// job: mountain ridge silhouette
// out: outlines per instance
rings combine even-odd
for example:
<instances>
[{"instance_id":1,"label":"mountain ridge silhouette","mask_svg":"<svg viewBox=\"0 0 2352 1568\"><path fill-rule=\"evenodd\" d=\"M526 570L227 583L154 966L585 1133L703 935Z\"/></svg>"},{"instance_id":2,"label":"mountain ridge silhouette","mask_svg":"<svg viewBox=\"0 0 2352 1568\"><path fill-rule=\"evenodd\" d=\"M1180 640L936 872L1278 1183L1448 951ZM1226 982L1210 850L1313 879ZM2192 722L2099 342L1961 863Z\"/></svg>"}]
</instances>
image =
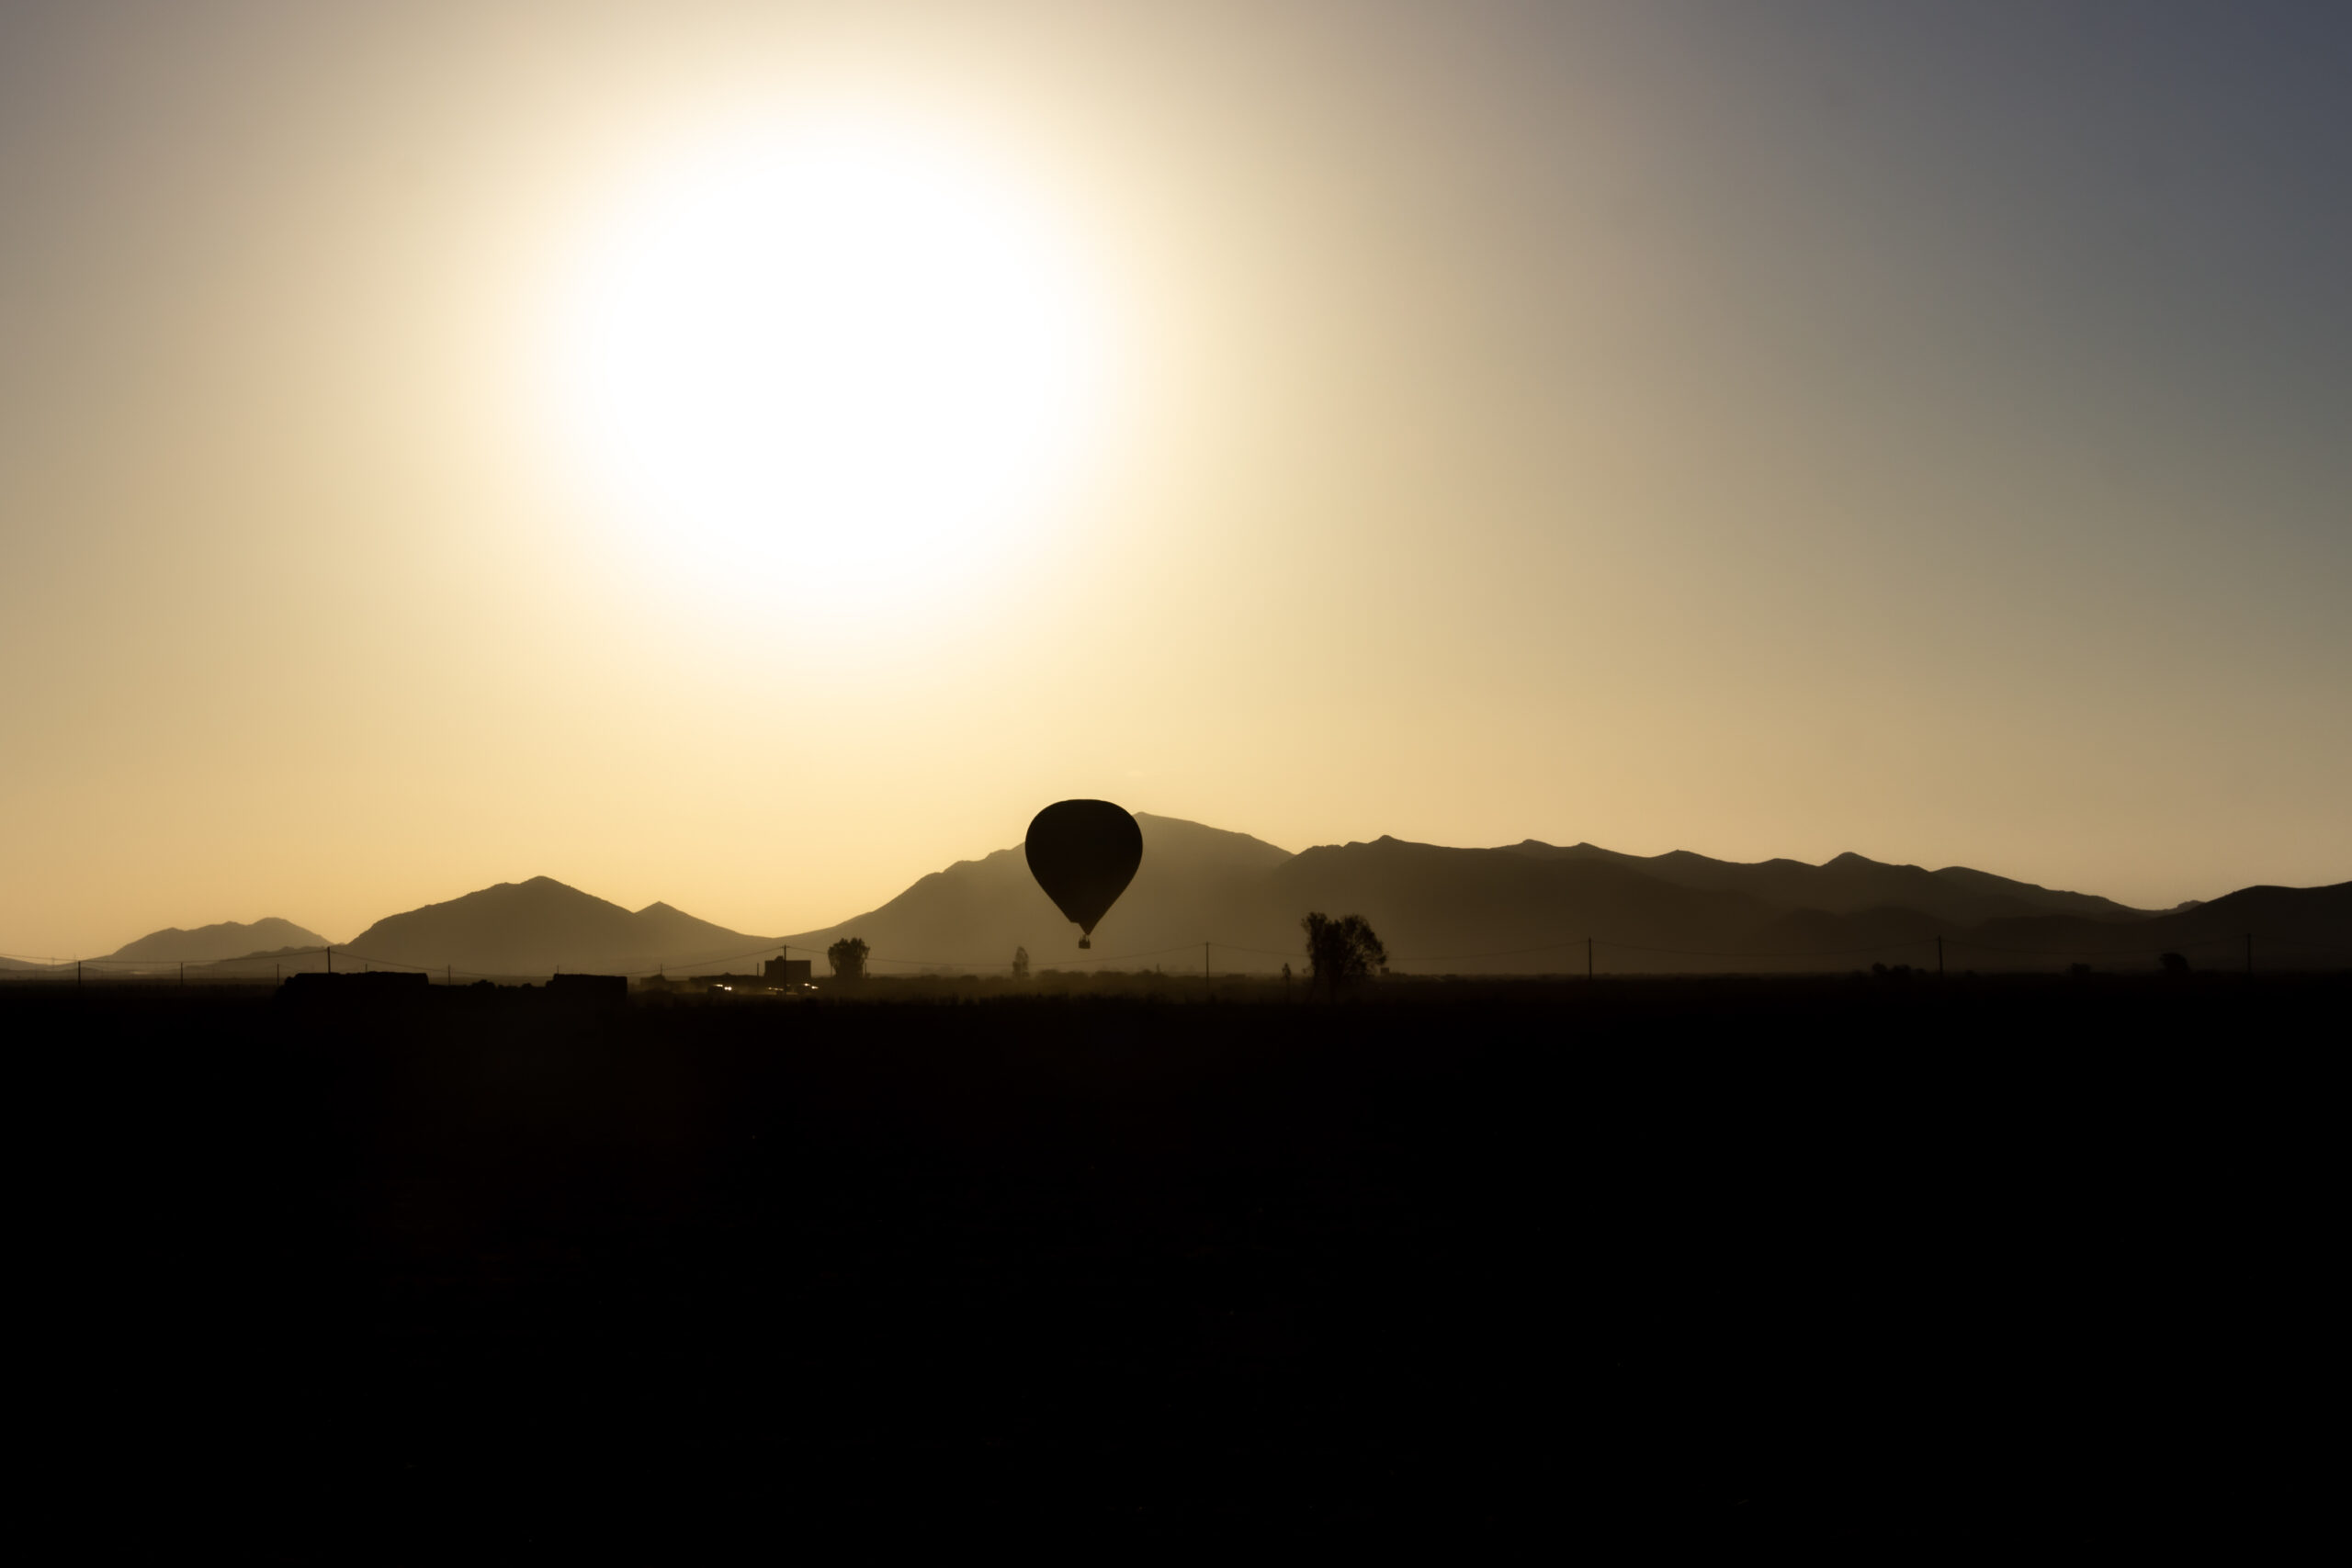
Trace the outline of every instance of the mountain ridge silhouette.
<instances>
[{"instance_id":1,"label":"mountain ridge silhouette","mask_svg":"<svg viewBox=\"0 0 2352 1568\"><path fill-rule=\"evenodd\" d=\"M1916 908L1948 919L1977 920L2006 914L2060 912L2118 919L2136 919L2150 914L2098 896L2056 890L1958 865L1929 871L1914 864L1891 864L1848 851L1818 865L1781 857L1758 863L1726 862L1679 850L1651 857L1629 856L1584 843L1563 849L1531 840L1507 849L1552 856L1589 856L1634 867L1685 886L1747 891L1773 901L1847 914L1880 905Z\"/></svg>"},{"instance_id":2,"label":"mountain ridge silhouette","mask_svg":"<svg viewBox=\"0 0 2352 1568\"><path fill-rule=\"evenodd\" d=\"M1948 969L2049 966L2069 956L2111 964L2189 949L2199 968L2243 961L2228 945L2252 932L2261 959L2352 962L2352 884L2309 889L2255 887L2160 913L1955 865L1933 871L1846 852L1818 865L1789 859L1737 863L1679 850L1653 857L1532 840L1486 849L1418 843L1391 837L1290 852L1250 835L1139 812L1146 851L1134 883L1097 929L1093 951L1080 958L1076 931L1037 886L1017 845L926 874L878 908L823 928L773 937L730 930L658 901L633 911L542 874L381 918L336 952L346 960L527 979L557 972L751 969L762 949L819 953L842 936L866 940L876 973L1001 971L1023 946L1035 968L1131 966L1264 972L1305 964L1297 921L1307 909L1365 915L1404 973L1583 973L1590 937L1594 969L1613 972L1848 969L1882 961L1932 967L1939 936ZM271 964L327 944L318 940L213 961L223 971ZM125 946L148 953L193 933L166 931Z\"/></svg>"},{"instance_id":3,"label":"mountain ridge silhouette","mask_svg":"<svg viewBox=\"0 0 2352 1568\"><path fill-rule=\"evenodd\" d=\"M220 922L189 930L166 928L128 942L107 957L123 961L209 963L243 956L267 948L284 949L325 946L328 939L282 918L269 917L249 923Z\"/></svg>"},{"instance_id":4,"label":"mountain ridge silhouette","mask_svg":"<svg viewBox=\"0 0 2352 1568\"><path fill-rule=\"evenodd\" d=\"M1094 933L1093 965L1138 961L1164 967L1266 971L1304 961L1295 922L1306 908L1366 915L1404 972L1581 973L1587 936L1607 944L1611 970L1858 968L1885 949L1887 961L1933 966L1935 938L1946 936L1948 967L2016 967L2000 953L1962 948L1980 928L1996 928L1984 948L2080 946L2113 956L2183 942L2203 942L2250 907L2213 899L2198 921L1956 865L1938 871L1877 862L1850 852L1816 866L1800 861L1721 862L1683 850L1651 858L1532 840L1488 850L1419 844L1393 838L1310 848L1292 856L1252 838L1139 812L1146 844L1142 870ZM1016 849L933 872L874 911L780 940L814 952L846 935L867 940L878 971L1001 968L1016 947L1026 947L1036 969L1078 963L1076 932L1027 878ZM2319 906L2262 911L2291 942Z\"/></svg>"},{"instance_id":5,"label":"mountain ridge silhouette","mask_svg":"<svg viewBox=\"0 0 2352 1568\"><path fill-rule=\"evenodd\" d=\"M369 961L434 969L454 966L475 974L523 976L560 972L628 971L733 957L768 942L768 939L707 922L659 901L635 912L542 874L520 883L506 883L379 919L346 945L353 955Z\"/></svg>"}]
</instances>

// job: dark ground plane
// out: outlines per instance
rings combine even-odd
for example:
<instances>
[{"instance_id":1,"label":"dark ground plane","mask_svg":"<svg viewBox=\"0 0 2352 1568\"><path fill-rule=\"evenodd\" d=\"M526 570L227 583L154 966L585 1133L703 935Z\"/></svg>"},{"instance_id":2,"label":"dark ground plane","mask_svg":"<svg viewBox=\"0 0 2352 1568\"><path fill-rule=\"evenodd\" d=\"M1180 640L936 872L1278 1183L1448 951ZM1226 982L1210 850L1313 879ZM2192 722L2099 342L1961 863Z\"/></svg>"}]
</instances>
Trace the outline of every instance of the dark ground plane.
<instances>
[{"instance_id":1,"label":"dark ground plane","mask_svg":"<svg viewBox=\"0 0 2352 1568\"><path fill-rule=\"evenodd\" d=\"M18 1340L43 1384L41 1487L75 1499L87 1548L198 1544L265 1560L423 1562L582 1553L662 1562L927 1540L1104 1551L1415 1544L1620 1556L1754 1548L1860 1560L2258 1533L2315 1480L2319 1458L2242 1465L2302 1369L2297 1339L2335 1243L2307 1225L2351 986L2341 976L2105 981L1658 981L1396 988L1336 1007L1072 998L562 1009L540 994L436 990L405 1004L299 1006L258 993L0 993L16 1134L51 1259L19 1284L51 1308Z\"/></svg>"}]
</instances>

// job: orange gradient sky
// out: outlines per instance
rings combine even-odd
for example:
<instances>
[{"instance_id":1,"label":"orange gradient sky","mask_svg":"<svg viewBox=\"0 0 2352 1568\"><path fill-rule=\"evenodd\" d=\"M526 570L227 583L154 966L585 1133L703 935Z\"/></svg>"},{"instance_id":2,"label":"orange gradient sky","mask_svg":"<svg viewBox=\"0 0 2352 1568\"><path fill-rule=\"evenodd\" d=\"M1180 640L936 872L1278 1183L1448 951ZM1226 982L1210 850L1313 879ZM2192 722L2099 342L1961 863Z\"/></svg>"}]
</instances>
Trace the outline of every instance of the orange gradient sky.
<instances>
[{"instance_id":1,"label":"orange gradient sky","mask_svg":"<svg viewBox=\"0 0 2352 1568\"><path fill-rule=\"evenodd\" d=\"M1838 6L470 4L11 6L0 32L0 952L96 954L153 928L281 915L342 940L381 914L533 874L770 934L844 919L949 862L1014 843L1043 803L1092 795L1303 846L1385 834L1455 844L1588 840L1629 852L1957 863L2154 908L2256 884L2352 877L2352 269L2346 29L2310 9ZM854 246L763 224L811 125L851 128L841 211L882 213ZM769 369L842 320L837 359ZM686 320L693 352L642 344ZM949 302L902 333L910 298Z\"/></svg>"}]
</instances>

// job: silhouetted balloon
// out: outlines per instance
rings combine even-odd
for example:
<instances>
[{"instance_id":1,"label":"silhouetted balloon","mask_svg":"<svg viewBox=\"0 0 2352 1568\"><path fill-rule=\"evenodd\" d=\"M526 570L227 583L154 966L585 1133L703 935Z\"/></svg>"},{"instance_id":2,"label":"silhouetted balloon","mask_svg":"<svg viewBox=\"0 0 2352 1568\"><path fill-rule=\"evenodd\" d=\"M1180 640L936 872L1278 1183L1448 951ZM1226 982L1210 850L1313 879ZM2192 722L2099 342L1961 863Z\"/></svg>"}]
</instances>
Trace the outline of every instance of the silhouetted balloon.
<instances>
[{"instance_id":1,"label":"silhouetted balloon","mask_svg":"<svg viewBox=\"0 0 2352 1568\"><path fill-rule=\"evenodd\" d=\"M1026 860L1037 883L1066 916L1081 928L1080 948L1091 947L1091 932L1132 880L1142 855L1142 836L1135 818L1119 806L1101 800L1066 800L1046 807L1031 821L1025 842Z\"/></svg>"}]
</instances>

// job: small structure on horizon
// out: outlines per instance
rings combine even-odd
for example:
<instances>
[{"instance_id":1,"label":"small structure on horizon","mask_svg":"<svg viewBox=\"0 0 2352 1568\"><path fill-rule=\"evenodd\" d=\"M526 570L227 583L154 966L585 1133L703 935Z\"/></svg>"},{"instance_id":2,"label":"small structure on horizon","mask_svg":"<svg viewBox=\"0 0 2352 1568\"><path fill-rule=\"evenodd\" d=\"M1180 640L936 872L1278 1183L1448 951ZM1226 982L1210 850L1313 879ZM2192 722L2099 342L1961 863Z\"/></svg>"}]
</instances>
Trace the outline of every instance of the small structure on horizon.
<instances>
[{"instance_id":1,"label":"small structure on horizon","mask_svg":"<svg viewBox=\"0 0 2352 1568\"><path fill-rule=\"evenodd\" d=\"M786 955L765 961L763 970L763 978L774 985L798 985L810 983L813 959L792 959Z\"/></svg>"},{"instance_id":2,"label":"small structure on horizon","mask_svg":"<svg viewBox=\"0 0 2352 1568\"><path fill-rule=\"evenodd\" d=\"M316 971L298 972L283 979L278 995L299 1001L331 1001L342 1004L372 1004L396 998L411 998L424 995L432 984L429 975L422 970L401 971L378 970L356 973Z\"/></svg>"},{"instance_id":3,"label":"small structure on horizon","mask_svg":"<svg viewBox=\"0 0 2352 1568\"><path fill-rule=\"evenodd\" d=\"M548 979L545 987L549 994L568 1000L594 1005L617 1005L627 1001L629 979L625 976L557 973Z\"/></svg>"}]
</instances>

